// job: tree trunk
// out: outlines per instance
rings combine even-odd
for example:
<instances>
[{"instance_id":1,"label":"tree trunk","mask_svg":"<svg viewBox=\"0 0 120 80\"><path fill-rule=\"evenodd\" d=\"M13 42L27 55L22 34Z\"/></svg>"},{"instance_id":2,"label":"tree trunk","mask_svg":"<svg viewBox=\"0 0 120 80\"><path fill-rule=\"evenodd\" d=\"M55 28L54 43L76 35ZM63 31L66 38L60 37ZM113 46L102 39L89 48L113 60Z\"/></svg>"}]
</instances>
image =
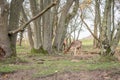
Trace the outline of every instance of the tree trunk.
<instances>
[{"instance_id":1,"label":"tree trunk","mask_svg":"<svg viewBox=\"0 0 120 80\"><path fill-rule=\"evenodd\" d=\"M22 5L22 4L24 0L12 0L10 7L10 13L9 17L10 15L9 20L9 31L11 31L17 29L19 25L19 21L20 13ZM12 55L15 56L16 56L16 42L17 34L12 34L9 36L11 45L10 44L12 51Z\"/></svg>"},{"instance_id":2,"label":"tree trunk","mask_svg":"<svg viewBox=\"0 0 120 80\"><path fill-rule=\"evenodd\" d=\"M104 12L103 20L102 25L101 38L101 54L104 56L109 56L107 55L112 56L114 53L114 48L113 50L112 46L110 42L111 42L110 36L111 36L110 30L111 32L111 21L110 23L111 19L111 15L108 14L111 14L111 9L110 9L112 1L113 0L106 0L106 2ZM110 20L110 21L109 22L109 20ZM114 43L114 42L113 41L113 43Z\"/></svg>"},{"instance_id":3,"label":"tree trunk","mask_svg":"<svg viewBox=\"0 0 120 80\"><path fill-rule=\"evenodd\" d=\"M119 20L117 27L117 31L115 37L113 39L112 43L111 50L114 52L119 43L120 37L120 22Z\"/></svg>"},{"instance_id":4,"label":"tree trunk","mask_svg":"<svg viewBox=\"0 0 120 80\"><path fill-rule=\"evenodd\" d=\"M67 3L63 6L63 10L62 10L58 25L56 31L55 41L53 45L54 49L55 47L57 51L61 51L62 49L63 42L65 37L65 35L67 32L67 27L69 22L75 15L77 11L79 2L78 0L75 0L75 2L74 8L72 13L68 13L70 8L72 5L74 1L74 0L67 0Z\"/></svg>"},{"instance_id":5,"label":"tree trunk","mask_svg":"<svg viewBox=\"0 0 120 80\"><path fill-rule=\"evenodd\" d=\"M100 13L100 0L95 0L95 13L94 26L94 34L98 39L98 28L102 27L101 26ZM93 43L94 48L98 48L100 44L97 42L99 41L94 38Z\"/></svg>"},{"instance_id":6,"label":"tree trunk","mask_svg":"<svg viewBox=\"0 0 120 80\"><path fill-rule=\"evenodd\" d=\"M43 28L44 23L43 25L44 19L43 18L45 17L41 16L40 20L41 28L41 43L43 48L43 44L44 32L44 26ZM41 12L44 8L44 0L40 0L40 4L39 8L40 6L40 10Z\"/></svg>"},{"instance_id":7,"label":"tree trunk","mask_svg":"<svg viewBox=\"0 0 120 80\"><path fill-rule=\"evenodd\" d=\"M47 53L51 54L52 52L52 34L53 26L52 28L53 17L53 13L51 13L51 10L48 10L44 15L43 22L44 20L43 25L44 28L43 35L44 33L43 37L44 35L43 40L43 48L46 52L47 50ZM50 4L51 4L52 0L44 0L44 5L45 7Z\"/></svg>"},{"instance_id":8,"label":"tree trunk","mask_svg":"<svg viewBox=\"0 0 120 80\"><path fill-rule=\"evenodd\" d=\"M40 18L36 19L38 20L33 21L34 25L34 49L38 50L41 49L42 46L41 41L41 31ZM30 7L32 12L32 16L36 16L34 15L38 14L39 11L37 5L37 0L30 0Z\"/></svg>"},{"instance_id":9,"label":"tree trunk","mask_svg":"<svg viewBox=\"0 0 120 80\"><path fill-rule=\"evenodd\" d=\"M34 44L33 40L32 35L33 34L31 30L30 24L29 23L27 30L27 32L29 43L32 50L34 48ZM22 8L22 14L26 22L27 20L28 22L28 19L23 7Z\"/></svg>"},{"instance_id":10,"label":"tree trunk","mask_svg":"<svg viewBox=\"0 0 120 80\"><path fill-rule=\"evenodd\" d=\"M0 57L10 57L12 53L12 51L10 47L11 45L9 40L8 31L8 11L9 7L8 3L4 0L0 0L0 55L3 55L3 56ZM3 54L4 52L4 55Z\"/></svg>"},{"instance_id":11,"label":"tree trunk","mask_svg":"<svg viewBox=\"0 0 120 80\"><path fill-rule=\"evenodd\" d=\"M19 42L19 46L22 46L23 35L23 31L21 32L20 33L20 37Z\"/></svg>"},{"instance_id":12,"label":"tree trunk","mask_svg":"<svg viewBox=\"0 0 120 80\"><path fill-rule=\"evenodd\" d=\"M80 27L78 31L77 39L75 40L79 40L80 33L82 29L83 23L80 22Z\"/></svg>"},{"instance_id":13,"label":"tree trunk","mask_svg":"<svg viewBox=\"0 0 120 80\"><path fill-rule=\"evenodd\" d=\"M113 0L112 3L111 9L112 13L111 12L112 21L111 19L112 25L111 23L112 27L111 25L112 28L111 33L111 38L113 39L114 34L115 30L115 22L114 18L115 20L114 16L115 18L114 14L115 16L114 12L116 12L114 10L115 0Z\"/></svg>"}]
</instances>

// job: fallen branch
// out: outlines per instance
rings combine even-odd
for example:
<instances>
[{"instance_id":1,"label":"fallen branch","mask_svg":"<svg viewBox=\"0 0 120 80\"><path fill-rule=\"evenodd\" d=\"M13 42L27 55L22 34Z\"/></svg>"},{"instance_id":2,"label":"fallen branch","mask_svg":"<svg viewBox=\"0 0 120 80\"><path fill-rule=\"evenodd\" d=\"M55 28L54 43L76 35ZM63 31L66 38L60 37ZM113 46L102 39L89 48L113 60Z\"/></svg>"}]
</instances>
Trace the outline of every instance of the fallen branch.
<instances>
[{"instance_id":1,"label":"fallen branch","mask_svg":"<svg viewBox=\"0 0 120 80\"><path fill-rule=\"evenodd\" d=\"M40 17L41 16L52 7L55 5L56 5L57 1L57 0L56 1L49 5L42 11L35 16L28 21L24 23L26 24L23 24L22 26L15 30L11 31L9 31L9 34L14 34L24 30L26 28L28 24L32 22L34 20Z\"/></svg>"}]
</instances>

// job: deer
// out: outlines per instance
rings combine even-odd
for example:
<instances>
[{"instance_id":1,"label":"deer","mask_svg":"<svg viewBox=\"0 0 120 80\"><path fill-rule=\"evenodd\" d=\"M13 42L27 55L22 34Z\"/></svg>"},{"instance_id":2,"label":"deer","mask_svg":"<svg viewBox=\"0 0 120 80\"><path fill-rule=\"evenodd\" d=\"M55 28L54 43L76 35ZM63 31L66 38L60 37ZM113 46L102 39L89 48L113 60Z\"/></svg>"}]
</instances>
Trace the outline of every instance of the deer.
<instances>
[{"instance_id":1,"label":"deer","mask_svg":"<svg viewBox=\"0 0 120 80\"><path fill-rule=\"evenodd\" d=\"M68 52L72 52L74 56L79 55L77 54L81 51L82 43L82 42L78 40L74 41L70 44L70 45L64 52L64 54L67 54Z\"/></svg>"}]
</instances>

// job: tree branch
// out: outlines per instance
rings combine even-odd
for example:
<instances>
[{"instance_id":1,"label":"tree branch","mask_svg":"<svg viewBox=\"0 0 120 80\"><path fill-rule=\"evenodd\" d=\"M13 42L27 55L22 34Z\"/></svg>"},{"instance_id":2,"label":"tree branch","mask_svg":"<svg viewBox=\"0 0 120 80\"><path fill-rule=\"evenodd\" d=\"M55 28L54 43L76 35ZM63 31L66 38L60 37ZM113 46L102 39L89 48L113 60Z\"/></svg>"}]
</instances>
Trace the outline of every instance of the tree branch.
<instances>
[{"instance_id":1,"label":"tree branch","mask_svg":"<svg viewBox=\"0 0 120 80\"><path fill-rule=\"evenodd\" d=\"M82 16L82 14L81 12L81 16L80 16L83 23L84 23L88 30L95 39L99 42L101 41L97 38L98 37L94 35L91 30L87 24L84 20Z\"/></svg>"},{"instance_id":2,"label":"tree branch","mask_svg":"<svg viewBox=\"0 0 120 80\"><path fill-rule=\"evenodd\" d=\"M41 16L52 7L55 5L56 5L57 1L58 0L55 1L51 4L49 5L43 10L35 16L28 21L24 23L26 24L23 24L22 26L15 30L11 31L9 31L9 34L14 34L20 32L18 31L23 31L27 26L27 25L33 21Z\"/></svg>"}]
</instances>

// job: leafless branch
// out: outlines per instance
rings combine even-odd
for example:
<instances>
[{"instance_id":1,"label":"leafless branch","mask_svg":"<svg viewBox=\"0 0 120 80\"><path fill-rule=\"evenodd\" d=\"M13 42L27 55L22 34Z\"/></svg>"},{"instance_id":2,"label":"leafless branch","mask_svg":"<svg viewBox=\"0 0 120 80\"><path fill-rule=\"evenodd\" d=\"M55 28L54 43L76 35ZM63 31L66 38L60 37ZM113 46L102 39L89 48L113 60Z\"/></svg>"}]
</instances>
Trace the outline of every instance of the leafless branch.
<instances>
[{"instance_id":1,"label":"leafless branch","mask_svg":"<svg viewBox=\"0 0 120 80\"><path fill-rule=\"evenodd\" d=\"M91 30L88 25L84 20L82 16L82 14L81 12L81 16L80 16L83 23L84 23L88 30L95 39L99 42L101 41L97 38L98 37L94 35L94 34Z\"/></svg>"},{"instance_id":2,"label":"leafless branch","mask_svg":"<svg viewBox=\"0 0 120 80\"><path fill-rule=\"evenodd\" d=\"M33 21L41 16L52 7L55 5L56 5L57 1L57 0L56 1L47 6L44 10L39 13L28 21L26 22L24 22L26 23L22 25L22 26L15 30L11 31L9 31L9 34L14 34L20 32L18 31L23 31L27 26L27 25Z\"/></svg>"}]
</instances>

